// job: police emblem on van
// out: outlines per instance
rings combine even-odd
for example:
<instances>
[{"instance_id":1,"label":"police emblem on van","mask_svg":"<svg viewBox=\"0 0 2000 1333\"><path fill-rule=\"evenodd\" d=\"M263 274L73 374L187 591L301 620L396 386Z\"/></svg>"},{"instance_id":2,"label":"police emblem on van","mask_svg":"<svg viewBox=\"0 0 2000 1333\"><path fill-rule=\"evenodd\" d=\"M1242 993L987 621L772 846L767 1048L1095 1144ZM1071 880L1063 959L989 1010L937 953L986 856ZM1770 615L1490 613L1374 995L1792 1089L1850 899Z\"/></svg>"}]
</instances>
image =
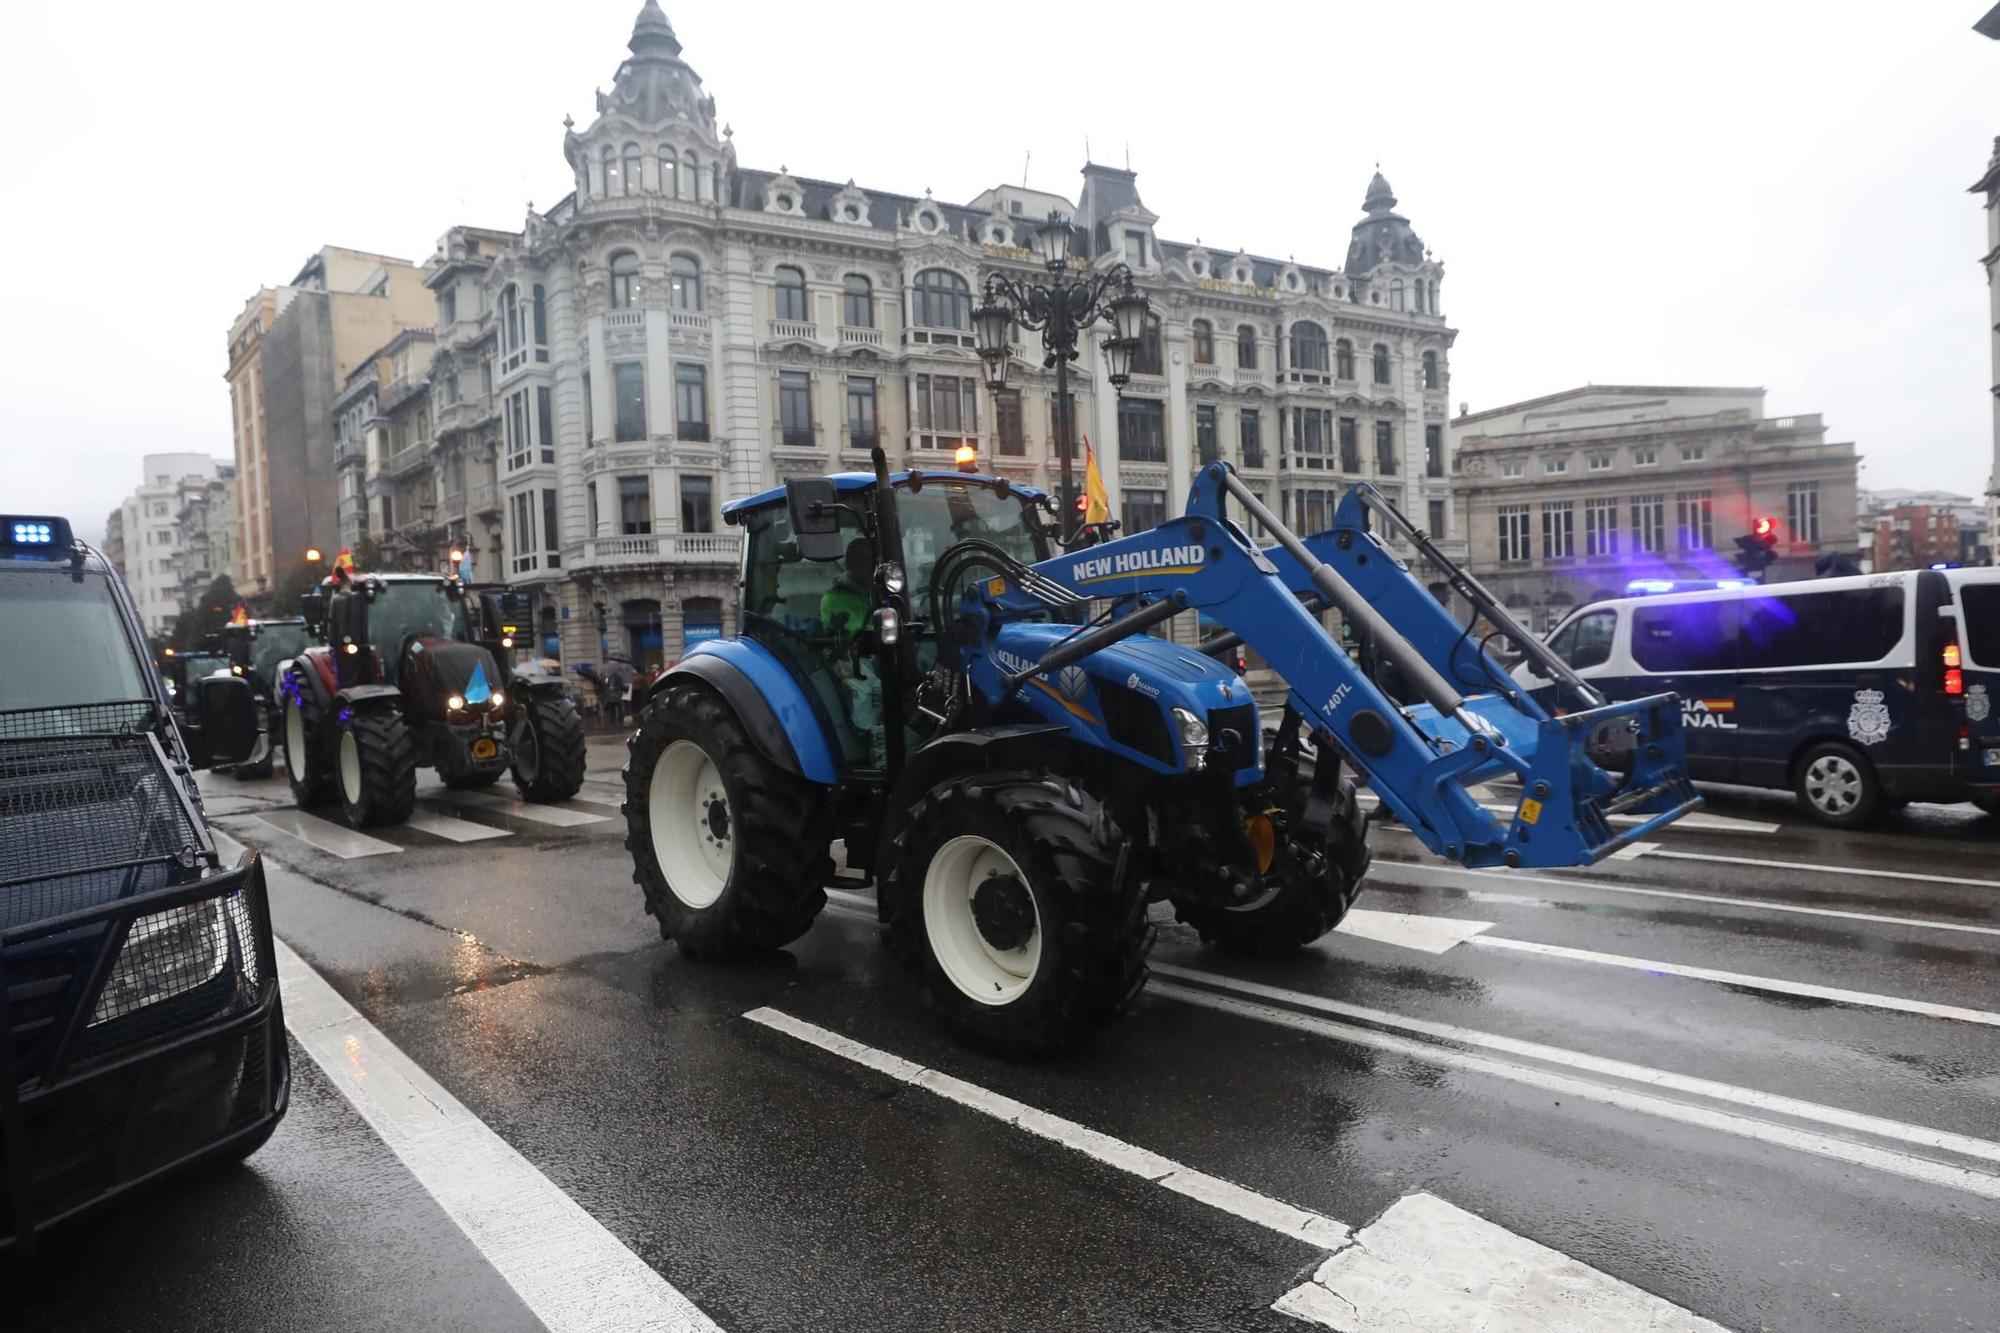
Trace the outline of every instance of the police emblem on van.
<instances>
[{"instance_id":1,"label":"police emblem on van","mask_svg":"<svg viewBox=\"0 0 2000 1333\"><path fill-rule=\"evenodd\" d=\"M1735 730L1739 727L1732 717L1736 702L1732 699L1706 699L1684 698L1681 702L1683 726L1690 729L1714 729Z\"/></svg>"},{"instance_id":2,"label":"police emblem on van","mask_svg":"<svg viewBox=\"0 0 2000 1333\"><path fill-rule=\"evenodd\" d=\"M1991 707L1987 687L1983 684L1975 684L1968 689L1966 697L1966 714L1970 721L1983 721L1989 716Z\"/></svg>"},{"instance_id":3,"label":"police emblem on van","mask_svg":"<svg viewBox=\"0 0 2000 1333\"><path fill-rule=\"evenodd\" d=\"M1880 690L1864 689L1855 692L1853 704L1848 715L1847 724L1850 736L1858 743L1865 745L1875 745L1887 739L1891 728L1891 720L1884 693Z\"/></svg>"}]
</instances>

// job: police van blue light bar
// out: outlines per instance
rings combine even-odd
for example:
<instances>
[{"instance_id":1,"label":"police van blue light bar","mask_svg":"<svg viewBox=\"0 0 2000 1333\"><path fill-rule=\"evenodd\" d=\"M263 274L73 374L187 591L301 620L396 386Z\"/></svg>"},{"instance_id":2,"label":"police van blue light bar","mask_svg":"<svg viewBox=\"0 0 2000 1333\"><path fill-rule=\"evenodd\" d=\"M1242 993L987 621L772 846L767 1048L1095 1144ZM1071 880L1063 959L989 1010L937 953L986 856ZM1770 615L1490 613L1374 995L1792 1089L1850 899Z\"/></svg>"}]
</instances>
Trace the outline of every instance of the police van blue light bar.
<instances>
[{"instance_id":1,"label":"police van blue light bar","mask_svg":"<svg viewBox=\"0 0 2000 1333\"><path fill-rule=\"evenodd\" d=\"M74 540L67 520L57 517L25 516L0 516L0 548L14 554L27 555L53 554L67 556Z\"/></svg>"}]
</instances>

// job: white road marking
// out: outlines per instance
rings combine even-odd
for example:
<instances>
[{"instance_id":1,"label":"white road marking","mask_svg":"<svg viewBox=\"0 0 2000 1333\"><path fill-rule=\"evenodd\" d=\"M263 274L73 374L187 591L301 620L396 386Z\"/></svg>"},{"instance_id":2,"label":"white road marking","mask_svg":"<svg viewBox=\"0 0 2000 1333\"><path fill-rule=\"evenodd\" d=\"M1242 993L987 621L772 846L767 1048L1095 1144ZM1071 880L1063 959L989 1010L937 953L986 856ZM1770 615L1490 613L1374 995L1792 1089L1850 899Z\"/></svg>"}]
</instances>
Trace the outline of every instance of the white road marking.
<instances>
[{"instance_id":1,"label":"white road marking","mask_svg":"<svg viewBox=\"0 0 2000 1333\"><path fill-rule=\"evenodd\" d=\"M275 943L288 1029L348 1100L551 1333L594 1333L598 1330L656 1330L660 1333L720 1333L719 1326L446 1091L337 994L327 982L280 940Z\"/></svg>"},{"instance_id":2,"label":"white road marking","mask_svg":"<svg viewBox=\"0 0 2000 1333\"><path fill-rule=\"evenodd\" d=\"M1646 856L1809 872L1969 886L2000 890L2000 880L1996 880L1857 867L1671 851L1654 849L1647 851Z\"/></svg>"},{"instance_id":3,"label":"white road marking","mask_svg":"<svg viewBox=\"0 0 2000 1333\"><path fill-rule=\"evenodd\" d=\"M513 836L509 830L419 811L411 814L405 822L408 827L458 843L462 843Z\"/></svg>"},{"instance_id":4,"label":"white road marking","mask_svg":"<svg viewBox=\"0 0 2000 1333\"><path fill-rule=\"evenodd\" d=\"M1637 1333L1726 1333L1723 1327L1424 1192L1403 1197L1318 1268L1311 1280L1279 1299L1273 1310L1343 1333L1426 1333L1430 1330L1483 1330L1487 1333L1597 1333L1612 1329ZM1493 1318L1498 1306L1506 1318Z\"/></svg>"},{"instance_id":5,"label":"white road marking","mask_svg":"<svg viewBox=\"0 0 2000 1333\"><path fill-rule=\"evenodd\" d=\"M1617 894L1697 902L1773 912L1808 915L1906 927L2000 936L2000 927L1834 909L1760 899L1641 887L1597 879L1546 877L1507 871L1489 871L1442 865L1433 866L1377 859L1372 863L1368 879L1420 887L1435 887L1420 878L1426 875L1461 875L1517 884L1537 884ZM1543 901L1522 895L1481 892L1477 901L1516 902L1528 906Z\"/></svg>"},{"instance_id":6,"label":"white road marking","mask_svg":"<svg viewBox=\"0 0 2000 1333\"><path fill-rule=\"evenodd\" d=\"M845 1037L775 1009L765 1007L748 1012L744 1017L909 1085L925 1089L941 1097L1209 1205L1238 1218L1329 1250L1349 1240L1348 1225L1195 1170L1165 1157L978 1086Z\"/></svg>"},{"instance_id":7,"label":"white road marking","mask_svg":"<svg viewBox=\"0 0 2000 1333\"><path fill-rule=\"evenodd\" d=\"M260 812L255 815L256 819L310 846L344 859L403 852L403 848L396 844L373 837L295 809Z\"/></svg>"},{"instance_id":8,"label":"white road marking","mask_svg":"<svg viewBox=\"0 0 2000 1333\"><path fill-rule=\"evenodd\" d=\"M1156 975L1183 979L1220 990L1358 1020L1385 1027L1633 1082L1652 1088L1709 1099L2000 1164L2000 1143L1628 1062L1440 1022L1410 1017L1338 1000L1162 962L1152 962L1149 969ZM1171 984L1156 984L1151 991L1182 999L1193 993Z\"/></svg>"},{"instance_id":9,"label":"white road marking","mask_svg":"<svg viewBox=\"0 0 2000 1333\"><path fill-rule=\"evenodd\" d=\"M1661 845L1657 842L1645 841L1638 841L1629 844L1612 853L1608 859L1615 860L1634 860L1655 850Z\"/></svg>"},{"instance_id":10,"label":"white road marking","mask_svg":"<svg viewBox=\"0 0 2000 1333\"><path fill-rule=\"evenodd\" d=\"M585 805L622 812L623 806L622 796L614 797L607 793L580 794L569 799L566 805Z\"/></svg>"},{"instance_id":11,"label":"white road marking","mask_svg":"<svg viewBox=\"0 0 2000 1333\"><path fill-rule=\"evenodd\" d=\"M1677 1101L1634 1088L1598 1083L1539 1066L1519 1064L1389 1033L1162 982L1151 987L1154 992L1233 1015L1487 1075L1652 1116L1672 1120L1924 1182L2000 1200L2000 1176L1731 1112ZM1168 970L1155 964L1156 973Z\"/></svg>"},{"instance_id":12,"label":"white road marking","mask_svg":"<svg viewBox=\"0 0 2000 1333\"><path fill-rule=\"evenodd\" d=\"M558 827L569 827L608 822L607 816L566 809L559 805L540 804L489 792L435 788L419 793L424 797L515 816L532 822Z\"/></svg>"},{"instance_id":13,"label":"white road marking","mask_svg":"<svg viewBox=\"0 0 2000 1333\"><path fill-rule=\"evenodd\" d=\"M1351 908L1337 929L1340 933L1434 954L1442 954L1492 927L1493 923L1446 917Z\"/></svg>"},{"instance_id":14,"label":"white road marking","mask_svg":"<svg viewBox=\"0 0 2000 1333\"><path fill-rule=\"evenodd\" d=\"M1707 968L1487 935L1475 938L1474 943L1495 948L1745 987L1753 989L2000 1027L2000 1014L1969 1008Z\"/></svg>"}]
</instances>

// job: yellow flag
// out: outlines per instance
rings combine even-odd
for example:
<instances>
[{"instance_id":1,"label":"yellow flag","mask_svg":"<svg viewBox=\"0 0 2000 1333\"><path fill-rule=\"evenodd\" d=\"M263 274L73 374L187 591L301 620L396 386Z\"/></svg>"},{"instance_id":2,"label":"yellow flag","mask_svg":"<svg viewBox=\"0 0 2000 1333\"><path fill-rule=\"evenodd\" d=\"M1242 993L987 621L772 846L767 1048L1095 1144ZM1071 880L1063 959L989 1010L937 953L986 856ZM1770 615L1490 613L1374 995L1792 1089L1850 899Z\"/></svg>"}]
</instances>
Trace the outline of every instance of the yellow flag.
<instances>
[{"instance_id":1,"label":"yellow flag","mask_svg":"<svg viewBox=\"0 0 2000 1333\"><path fill-rule=\"evenodd\" d=\"M1085 499L1084 520L1085 524L1096 524L1105 522L1110 518L1108 494L1087 435L1082 440L1086 455Z\"/></svg>"}]
</instances>

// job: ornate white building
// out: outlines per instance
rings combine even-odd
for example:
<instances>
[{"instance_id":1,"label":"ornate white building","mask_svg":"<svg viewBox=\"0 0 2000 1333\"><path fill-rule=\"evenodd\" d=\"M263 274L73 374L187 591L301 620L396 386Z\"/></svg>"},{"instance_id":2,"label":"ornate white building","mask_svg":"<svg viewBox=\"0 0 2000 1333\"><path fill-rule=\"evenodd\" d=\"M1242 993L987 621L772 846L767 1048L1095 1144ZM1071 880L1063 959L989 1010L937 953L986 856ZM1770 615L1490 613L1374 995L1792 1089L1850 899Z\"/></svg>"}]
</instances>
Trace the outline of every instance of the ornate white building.
<instances>
[{"instance_id":1,"label":"ornate white building","mask_svg":"<svg viewBox=\"0 0 2000 1333\"><path fill-rule=\"evenodd\" d=\"M969 317L988 272L1033 273L1027 233L1053 207L1074 219L1082 266L1131 265L1159 316L1124 394L1113 391L1094 341L1071 375L1079 431L1091 438L1117 513L1134 530L1178 511L1199 461L1220 455L1306 531L1323 525L1345 483L1370 479L1455 549L1446 430L1450 329L1438 312L1442 267L1421 244L1378 173L1339 269L1159 239L1132 172L1087 164L1077 201L1003 185L963 205L739 166L735 144L655 0L646 0L613 83L587 129L564 122L575 193L545 213L529 212L519 244L504 247L479 279L493 313L493 399L500 425L501 570L533 593L539 638L557 638L568 662L678 655L686 641L728 630L739 548L718 507L793 475L863 468L878 438L895 465L949 470L958 444L972 440L988 470L1053 488L1053 377L1029 344L1000 396L983 387Z\"/></svg>"}]
</instances>

